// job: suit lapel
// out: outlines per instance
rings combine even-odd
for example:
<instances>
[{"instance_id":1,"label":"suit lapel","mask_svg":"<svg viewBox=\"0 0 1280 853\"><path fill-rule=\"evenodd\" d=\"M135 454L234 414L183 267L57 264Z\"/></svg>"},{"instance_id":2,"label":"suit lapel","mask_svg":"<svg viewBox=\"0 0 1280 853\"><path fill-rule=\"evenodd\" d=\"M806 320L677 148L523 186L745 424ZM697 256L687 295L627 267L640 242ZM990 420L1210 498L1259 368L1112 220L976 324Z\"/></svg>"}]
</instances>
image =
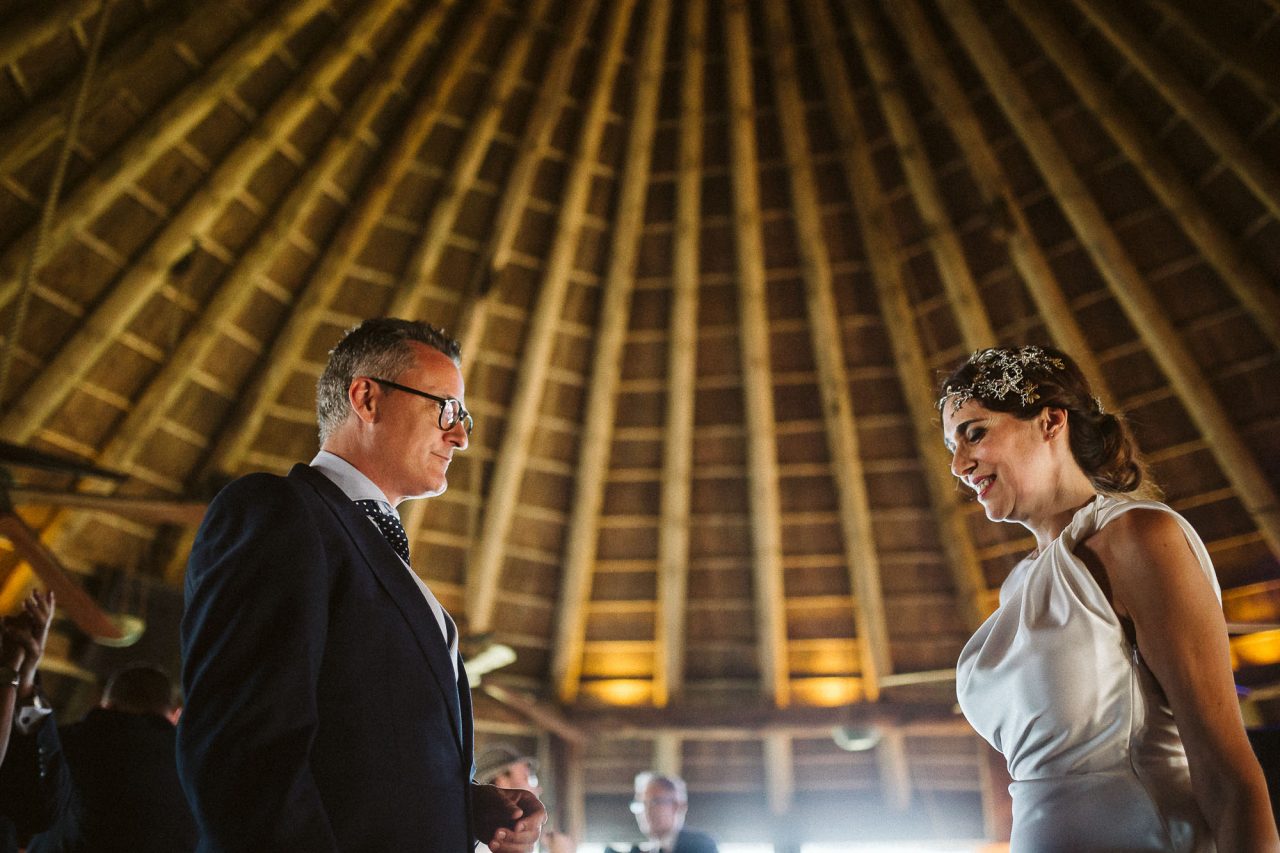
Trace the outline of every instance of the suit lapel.
<instances>
[{"instance_id":1,"label":"suit lapel","mask_svg":"<svg viewBox=\"0 0 1280 853\"><path fill-rule=\"evenodd\" d=\"M461 692L466 686L465 674L459 663L459 678L455 679L447 645L429 604L390 545L359 508L326 476L306 465L298 464L289 472L311 486L329 506L353 542L354 548L400 611L426 659L435 682L450 712L456 746L464 758L471 753L465 742L469 733L462 723L462 703ZM469 696L465 700L469 717L470 705Z\"/></svg>"}]
</instances>

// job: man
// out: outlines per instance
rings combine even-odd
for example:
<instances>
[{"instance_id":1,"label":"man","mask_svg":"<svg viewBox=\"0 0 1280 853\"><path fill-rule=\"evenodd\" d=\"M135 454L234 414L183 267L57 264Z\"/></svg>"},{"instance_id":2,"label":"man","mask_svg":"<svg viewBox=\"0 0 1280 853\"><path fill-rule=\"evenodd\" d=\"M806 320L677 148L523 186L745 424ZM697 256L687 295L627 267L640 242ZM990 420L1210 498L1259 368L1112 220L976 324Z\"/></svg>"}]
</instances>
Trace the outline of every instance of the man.
<instances>
[{"instance_id":1,"label":"man","mask_svg":"<svg viewBox=\"0 0 1280 853\"><path fill-rule=\"evenodd\" d=\"M200 851L303 853L356 850L392 853L468 853L478 838L498 853L532 851L546 812L533 794L471 784L472 736L470 696L453 622L409 564L407 541L394 508L403 500L441 494L453 453L466 449L472 421L465 409L457 343L427 324L385 318L367 321L347 334L332 352L316 394L322 451L307 465L296 465L286 478L254 473L231 484L213 501L194 543L186 575L187 606L182 627L186 705L177 734L179 772L200 829Z\"/></svg>"},{"instance_id":2,"label":"man","mask_svg":"<svg viewBox=\"0 0 1280 853\"><path fill-rule=\"evenodd\" d=\"M71 804L72 785L51 711L43 702L37 686L37 667L43 655L55 609L54 593L34 591L24 601L18 614L0 619L0 851L15 853L37 832L44 830L67 814Z\"/></svg>"},{"instance_id":3,"label":"man","mask_svg":"<svg viewBox=\"0 0 1280 853\"><path fill-rule=\"evenodd\" d=\"M476 760L476 781L493 784L501 788L528 790L541 799L542 791L537 774L537 761L533 757L524 755L507 744L498 744L483 752ZM543 826L540 848L548 853L574 853L577 844L569 834ZM484 853L485 847L477 847L477 853Z\"/></svg>"},{"instance_id":4,"label":"man","mask_svg":"<svg viewBox=\"0 0 1280 853\"><path fill-rule=\"evenodd\" d=\"M687 790L684 781L677 776L645 772L636 775L635 783L635 799L630 806L640 830L650 840L646 846L634 845L631 853L717 853L717 847L713 839L705 834L683 828L688 808Z\"/></svg>"},{"instance_id":5,"label":"man","mask_svg":"<svg viewBox=\"0 0 1280 853\"><path fill-rule=\"evenodd\" d=\"M59 730L65 762L70 770L73 790L73 808L48 831L33 838L28 853L113 853L181 853L196 849L196 826L178 780L175 762L175 726L179 711L169 676L157 667L139 663L120 670L109 679L100 704L82 720Z\"/></svg>"}]
</instances>

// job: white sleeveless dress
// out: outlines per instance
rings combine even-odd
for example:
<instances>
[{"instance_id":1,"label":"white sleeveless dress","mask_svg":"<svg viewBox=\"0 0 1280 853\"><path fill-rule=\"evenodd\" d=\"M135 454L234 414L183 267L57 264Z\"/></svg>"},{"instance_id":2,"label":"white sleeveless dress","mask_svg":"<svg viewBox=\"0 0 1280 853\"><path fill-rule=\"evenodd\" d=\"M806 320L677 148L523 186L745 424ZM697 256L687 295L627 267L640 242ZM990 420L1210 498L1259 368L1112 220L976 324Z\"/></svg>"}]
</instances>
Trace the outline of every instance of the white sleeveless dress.
<instances>
[{"instance_id":1,"label":"white sleeveless dress","mask_svg":"<svg viewBox=\"0 0 1280 853\"><path fill-rule=\"evenodd\" d=\"M1126 637L1113 608L1073 548L1122 513L1139 507L1169 512L1178 521L1220 599L1220 591L1208 552L1190 524L1166 505L1149 501L1131 501L1100 495L1076 513L1069 525L1047 550L1018 564L1001 588L999 607L966 644L956 668L959 706L975 729L1006 757L1012 780L1013 820L1012 853L1100 853L1104 851L1166 851L1210 853L1216 849L1191 790L1186 756L1173 717L1157 681Z\"/></svg>"}]
</instances>

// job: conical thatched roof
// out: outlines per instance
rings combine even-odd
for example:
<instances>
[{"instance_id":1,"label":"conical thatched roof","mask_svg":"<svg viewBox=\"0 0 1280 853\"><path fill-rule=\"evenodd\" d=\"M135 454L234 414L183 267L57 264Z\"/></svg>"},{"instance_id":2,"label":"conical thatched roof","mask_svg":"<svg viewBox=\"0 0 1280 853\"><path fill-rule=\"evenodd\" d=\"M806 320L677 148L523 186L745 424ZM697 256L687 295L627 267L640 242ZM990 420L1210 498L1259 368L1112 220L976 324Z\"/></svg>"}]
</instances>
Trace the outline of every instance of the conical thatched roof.
<instances>
[{"instance_id":1,"label":"conical thatched roof","mask_svg":"<svg viewBox=\"0 0 1280 853\"><path fill-rule=\"evenodd\" d=\"M955 488L932 406L936 374L979 346L1050 341L1076 355L1109 409L1127 411L1167 500L1195 523L1214 555L1232 622L1280 622L1280 1L1165 0L235 0L0 0L0 300L8 378L0 393L0 438L128 472L121 487L19 473L20 483L138 496L207 498L211 487L247 470L280 470L315 453L314 380L343 328L382 313L428 319L459 335L476 431L443 496L405 510L418 567L469 631L515 648L517 662L484 678L480 732L533 744L541 728L564 821L599 838L622 833L631 774L654 764L685 773L702 826L787 840L883 833L977 836L1000 805L985 748L953 713L949 669L1009 567L1032 545L1020 527L991 525ZM177 587L194 527L34 504L21 510L63 562L87 575L119 569ZM879 744L850 754L833 743L832 726L875 727ZM31 576L12 555L0 563L10 607ZM1270 634L1254 634L1239 645L1266 664Z\"/></svg>"}]
</instances>

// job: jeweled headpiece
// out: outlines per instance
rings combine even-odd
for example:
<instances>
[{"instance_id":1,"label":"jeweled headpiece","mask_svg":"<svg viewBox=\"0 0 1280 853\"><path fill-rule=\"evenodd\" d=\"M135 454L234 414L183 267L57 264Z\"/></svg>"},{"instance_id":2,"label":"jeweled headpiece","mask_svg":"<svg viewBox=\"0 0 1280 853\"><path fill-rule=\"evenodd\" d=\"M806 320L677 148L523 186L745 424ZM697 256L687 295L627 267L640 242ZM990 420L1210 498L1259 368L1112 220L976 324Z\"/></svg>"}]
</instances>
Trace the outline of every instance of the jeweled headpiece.
<instances>
[{"instance_id":1,"label":"jeweled headpiece","mask_svg":"<svg viewBox=\"0 0 1280 853\"><path fill-rule=\"evenodd\" d=\"M1027 368L1044 371L1051 369L1064 370L1066 366L1060 358L1050 355L1038 346L1030 345L1011 349L991 348L974 352L967 363L975 367L972 382L968 384L947 384L937 405L940 411L949 400L955 412L971 399L988 400L1004 400L1011 394L1016 394L1024 405L1030 405L1039 399L1038 384L1026 376Z\"/></svg>"}]
</instances>

